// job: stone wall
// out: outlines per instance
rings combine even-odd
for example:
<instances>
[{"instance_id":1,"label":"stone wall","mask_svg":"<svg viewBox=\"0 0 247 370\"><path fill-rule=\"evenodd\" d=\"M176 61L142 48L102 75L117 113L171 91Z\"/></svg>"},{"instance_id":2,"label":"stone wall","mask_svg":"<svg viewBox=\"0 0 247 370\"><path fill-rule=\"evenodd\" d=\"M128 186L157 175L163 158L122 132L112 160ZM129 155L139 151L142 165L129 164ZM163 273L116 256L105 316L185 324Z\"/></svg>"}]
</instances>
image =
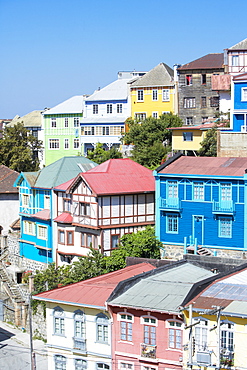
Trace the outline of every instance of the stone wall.
<instances>
[{"instance_id":1,"label":"stone wall","mask_svg":"<svg viewBox=\"0 0 247 370\"><path fill-rule=\"evenodd\" d=\"M218 131L217 134L217 156L220 157L247 157L247 133L227 132L222 132Z\"/></svg>"},{"instance_id":2,"label":"stone wall","mask_svg":"<svg viewBox=\"0 0 247 370\"><path fill-rule=\"evenodd\" d=\"M33 336L37 338L37 339L41 339L46 341L47 337L46 319L44 316L44 308L42 304L39 304L37 308L37 312L32 316L32 326Z\"/></svg>"}]
</instances>

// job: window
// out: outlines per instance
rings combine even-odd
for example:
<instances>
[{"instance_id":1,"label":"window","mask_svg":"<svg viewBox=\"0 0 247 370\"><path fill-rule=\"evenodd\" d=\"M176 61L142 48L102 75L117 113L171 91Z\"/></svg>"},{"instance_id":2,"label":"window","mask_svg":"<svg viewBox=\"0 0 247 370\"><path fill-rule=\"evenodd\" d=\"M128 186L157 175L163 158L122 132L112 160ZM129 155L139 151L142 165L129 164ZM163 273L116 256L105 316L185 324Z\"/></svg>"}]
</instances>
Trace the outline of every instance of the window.
<instances>
[{"instance_id":1,"label":"window","mask_svg":"<svg viewBox=\"0 0 247 370\"><path fill-rule=\"evenodd\" d=\"M44 195L44 209L50 209L50 196L48 195Z\"/></svg>"},{"instance_id":2,"label":"window","mask_svg":"<svg viewBox=\"0 0 247 370\"><path fill-rule=\"evenodd\" d=\"M51 118L51 126L52 128L56 128L56 118Z\"/></svg>"},{"instance_id":3,"label":"window","mask_svg":"<svg viewBox=\"0 0 247 370\"><path fill-rule=\"evenodd\" d=\"M193 117L186 117L186 121L185 124L188 125L193 125Z\"/></svg>"},{"instance_id":4,"label":"window","mask_svg":"<svg viewBox=\"0 0 247 370\"><path fill-rule=\"evenodd\" d=\"M168 89L163 89L162 94L162 101L170 101L170 90Z\"/></svg>"},{"instance_id":5,"label":"window","mask_svg":"<svg viewBox=\"0 0 247 370\"><path fill-rule=\"evenodd\" d=\"M58 230L58 242L61 244L65 244L65 232L62 230Z\"/></svg>"},{"instance_id":6,"label":"window","mask_svg":"<svg viewBox=\"0 0 247 370\"><path fill-rule=\"evenodd\" d=\"M80 145L79 139L74 139L74 149L78 149Z\"/></svg>"},{"instance_id":7,"label":"window","mask_svg":"<svg viewBox=\"0 0 247 370\"><path fill-rule=\"evenodd\" d=\"M53 312L54 320L54 334L59 335L65 335L64 317L64 312L60 307L56 307Z\"/></svg>"},{"instance_id":8,"label":"window","mask_svg":"<svg viewBox=\"0 0 247 370\"><path fill-rule=\"evenodd\" d=\"M204 200L204 184L201 182L194 182L193 187L193 199L196 200Z\"/></svg>"},{"instance_id":9,"label":"window","mask_svg":"<svg viewBox=\"0 0 247 370\"><path fill-rule=\"evenodd\" d=\"M149 317L142 317L141 319L141 323L144 324L144 344L152 345L156 345L156 331L157 321L155 318Z\"/></svg>"},{"instance_id":10,"label":"window","mask_svg":"<svg viewBox=\"0 0 247 370\"><path fill-rule=\"evenodd\" d=\"M132 341L132 328L133 316L126 313L122 314L119 314L120 326L120 339L124 341Z\"/></svg>"},{"instance_id":11,"label":"window","mask_svg":"<svg viewBox=\"0 0 247 370\"><path fill-rule=\"evenodd\" d=\"M198 350L205 350L207 347L207 341L208 325L208 321L203 319L202 321L200 318L200 323L195 326L195 345L196 345ZM195 322L199 320L195 318L193 321Z\"/></svg>"},{"instance_id":12,"label":"window","mask_svg":"<svg viewBox=\"0 0 247 370\"><path fill-rule=\"evenodd\" d=\"M146 119L146 113L135 113L135 119L138 121L142 121Z\"/></svg>"},{"instance_id":13,"label":"window","mask_svg":"<svg viewBox=\"0 0 247 370\"><path fill-rule=\"evenodd\" d=\"M247 88L245 87L244 86L241 90L241 101L247 101Z\"/></svg>"},{"instance_id":14,"label":"window","mask_svg":"<svg viewBox=\"0 0 247 370\"><path fill-rule=\"evenodd\" d=\"M120 367L119 365L120 370L133 370L134 367L132 363L120 362Z\"/></svg>"},{"instance_id":15,"label":"window","mask_svg":"<svg viewBox=\"0 0 247 370\"><path fill-rule=\"evenodd\" d=\"M232 234L232 219L229 217L220 217L219 220L219 237L231 238Z\"/></svg>"},{"instance_id":16,"label":"window","mask_svg":"<svg viewBox=\"0 0 247 370\"><path fill-rule=\"evenodd\" d=\"M61 355L55 355L54 359L55 361L55 370L66 370L66 357L65 357Z\"/></svg>"},{"instance_id":17,"label":"window","mask_svg":"<svg viewBox=\"0 0 247 370\"><path fill-rule=\"evenodd\" d=\"M64 127L67 128L68 126L68 118L66 118L68 117L64 118Z\"/></svg>"},{"instance_id":18,"label":"window","mask_svg":"<svg viewBox=\"0 0 247 370\"><path fill-rule=\"evenodd\" d=\"M233 333L234 328L234 324L230 323L223 323L221 326L221 349L225 349L232 352L234 351L234 341L233 343L234 335L234 331Z\"/></svg>"},{"instance_id":19,"label":"window","mask_svg":"<svg viewBox=\"0 0 247 370\"><path fill-rule=\"evenodd\" d=\"M48 140L49 144L49 149L59 149L60 145L59 143L59 139L50 139Z\"/></svg>"},{"instance_id":20,"label":"window","mask_svg":"<svg viewBox=\"0 0 247 370\"><path fill-rule=\"evenodd\" d=\"M82 359L76 359L74 360L75 370L83 370L87 369L87 361Z\"/></svg>"},{"instance_id":21,"label":"window","mask_svg":"<svg viewBox=\"0 0 247 370\"><path fill-rule=\"evenodd\" d=\"M98 104L93 104L93 114L98 114Z\"/></svg>"},{"instance_id":22,"label":"window","mask_svg":"<svg viewBox=\"0 0 247 370\"><path fill-rule=\"evenodd\" d=\"M91 234L89 234L81 233L81 246L84 247L93 247L94 249L95 243L95 235Z\"/></svg>"},{"instance_id":23,"label":"window","mask_svg":"<svg viewBox=\"0 0 247 370\"><path fill-rule=\"evenodd\" d=\"M73 245L74 243L74 232L72 231L66 231L67 241L67 245Z\"/></svg>"},{"instance_id":24,"label":"window","mask_svg":"<svg viewBox=\"0 0 247 370\"><path fill-rule=\"evenodd\" d=\"M220 184L220 197L221 201L231 201L232 199L232 188L230 183L224 183Z\"/></svg>"},{"instance_id":25,"label":"window","mask_svg":"<svg viewBox=\"0 0 247 370\"><path fill-rule=\"evenodd\" d=\"M206 74L202 74L201 77L201 84L206 84Z\"/></svg>"},{"instance_id":26,"label":"window","mask_svg":"<svg viewBox=\"0 0 247 370\"><path fill-rule=\"evenodd\" d=\"M203 115L202 120L203 123L207 121L208 120L208 116L204 116Z\"/></svg>"},{"instance_id":27,"label":"window","mask_svg":"<svg viewBox=\"0 0 247 370\"><path fill-rule=\"evenodd\" d=\"M182 323L180 322L174 321L170 321L169 324L169 347L172 348L177 349L181 349L182 347Z\"/></svg>"},{"instance_id":28,"label":"window","mask_svg":"<svg viewBox=\"0 0 247 370\"><path fill-rule=\"evenodd\" d=\"M122 113L122 104L117 104L117 113Z\"/></svg>"},{"instance_id":29,"label":"window","mask_svg":"<svg viewBox=\"0 0 247 370\"><path fill-rule=\"evenodd\" d=\"M119 241L119 235L111 235L111 248L113 249L118 247Z\"/></svg>"},{"instance_id":30,"label":"window","mask_svg":"<svg viewBox=\"0 0 247 370\"><path fill-rule=\"evenodd\" d=\"M189 98L184 98L184 108L186 109L190 108L194 108L196 107L195 98L196 97L187 97Z\"/></svg>"},{"instance_id":31,"label":"window","mask_svg":"<svg viewBox=\"0 0 247 370\"><path fill-rule=\"evenodd\" d=\"M142 366L141 370L157 370L157 368L155 367L146 366Z\"/></svg>"},{"instance_id":32,"label":"window","mask_svg":"<svg viewBox=\"0 0 247 370\"><path fill-rule=\"evenodd\" d=\"M178 185L177 181L168 181L168 193L167 191L168 198L177 198L178 196Z\"/></svg>"},{"instance_id":33,"label":"window","mask_svg":"<svg viewBox=\"0 0 247 370\"><path fill-rule=\"evenodd\" d=\"M35 223L30 221L24 221L24 233L30 235L34 236L36 235L35 230Z\"/></svg>"},{"instance_id":34,"label":"window","mask_svg":"<svg viewBox=\"0 0 247 370\"><path fill-rule=\"evenodd\" d=\"M82 127L82 135L94 135L95 133L95 128L92 126L84 126L86 127Z\"/></svg>"},{"instance_id":35,"label":"window","mask_svg":"<svg viewBox=\"0 0 247 370\"><path fill-rule=\"evenodd\" d=\"M178 233L178 215L174 214L168 214L167 217L166 232L169 233Z\"/></svg>"},{"instance_id":36,"label":"window","mask_svg":"<svg viewBox=\"0 0 247 370\"><path fill-rule=\"evenodd\" d=\"M192 75L186 75L186 85L188 86L192 85Z\"/></svg>"},{"instance_id":37,"label":"window","mask_svg":"<svg viewBox=\"0 0 247 370\"><path fill-rule=\"evenodd\" d=\"M80 123L79 125L79 117L74 117L74 127L79 127Z\"/></svg>"},{"instance_id":38,"label":"window","mask_svg":"<svg viewBox=\"0 0 247 370\"><path fill-rule=\"evenodd\" d=\"M64 139L64 149L69 149L69 139Z\"/></svg>"},{"instance_id":39,"label":"window","mask_svg":"<svg viewBox=\"0 0 247 370\"><path fill-rule=\"evenodd\" d=\"M29 195L27 194L22 194L22 207L23 207L27 208L29 205Z\"/></svg>"},{"instance_id":40,"label":"window","mask_svg":"<svg viewBox=\"0 0 247 370\"><path fill-rule=\"evenodd\" d=\"M108 343L108 323L109 321L107 316L101 313L97 315L96 323L97 327L97 341L101 342Z\"/></svg>"},{"instance_id":41,"label":"window","mask_svg":"<svg viewBox=\"0 0 247 370\"><path fill-rule=\"evenodd\" d=\"M201 108L206 108L207 106L207 98L204 96L202 96L201 99Z\"/></svg>"},{"instance_id":42,"label":"window","mask_svg":"<svg viewBox=\"0 0 247 370\"><path fill-rule=\"evenodd\" d=\"M33 136L37 139L38 139L38 130L32 129L32 133L31 131L32 135Z\"/></svg>"},{"instance_id":43,"label":"window","mask_svg":"<svg viewBox=\"0 0 247 370\"><path fill-rule=\"evenodd\" d=\"M90 216L91 212L90 203L79 203L79 215L82 216Z\"/></svg>"},{"instance_id":44,"label":"window","mask_svg":"<svg viewBox=\"0 0 247 370\"><path fill-rule=\"evenodd\" d=\"M210 97L210 107L219 107L219 97L217 96L213 97Z\"/></svg>"},{"instance_id":45,"label":"window","mask_svg":"<svg viewBox=\"0 0 247 370\"><path fill-rule=\"evenodd\" d=\"M142 90L138 90L137 93L137 101L143 101L144 99L144 91Z\"/></svg>"},{"instance_id":46,"label":"window","mask_svg":"<svg viewBox=\"0 0 247 370\"><path fill-rule=\"evenodd\" d=\"M102 134L105 135L109 135L109 126L105 126L107 127L102 127Z\"/></svg>"},{"instance_id":47,"label":"window","mask_svg":"<svg viewBox=\"0 0 247 370\"><path fill-rule=\"evenodd\" d=\"M232 66L239 66L239 56L237 55L233 55L232 58Z\"/></svg>"},{"instance_id":48,"label":"window","mask_svg":"<svg viewBox=\"0 0 247 370\"><path fill-rule=\"evenodd\" d=\"M69 199L63 199L63 211L66 212L71 212L71 200Z\"/></svg>"},{"instance_id":49,"label":"window","mask_svg":"<svg viewBox=\"0 0 247 370\"><path fill-rule=\"evenodd\" d=\"M152 117L157 119L158 117L158 112L152 112Z\"/></svg>"},{"instance_id":50,"label":"window","mask_svg":"<svg viewBox=\"0 0 247 370\"><path fill-rule=\"evenodd\" d=\"M183 132L183 141L193 141L193 133L191 132Z\"/></svg>"},{"instance_id":51,"label":"window","mask_svg":"<svg viewBox=\"0 0 247 370\"><path fill-rule=\"evenodd\" d=\"M111 114L112 112L112 104L107 104L107 114Z\"/></svg>"},{"instance_id":52,"label":"window","mask_svg":"<svg viewBox=\"0 0 247 370\"><path fill-rule=\"evenodd\" d=\"M47 240L47 227L45 226L38 225L38 238L40 239Z\"/></svg>"},{"instance_id":53,"label":"window","mask_svg":"<svg viewBox=\"0 0 247 370\"><path fill-rule=\"evenodd\" d=\"M74 334L76 338L80 338L85 340L86 336L85 323L84 313L81 311L79 310L75 312L74 317Z\"/></svg>"},{"instance_id":54,"label":"window","mask_svg":"<svg viewBox=\"0 0 247 370\"><path fill-rule=\"evenodd\" d=\"M107 364L103 363L97 363L96 368L96 370L109 370L110 368L111 367Z\"/></svg>"},{"instance_id":55,"label":"window","mask_svg":"<svg viewBox=\"0 0 247 370\"><path fill-rule=\"evenodd\" d=\"M153 101L157 101L158 99L158 90L157 89L153 89L152 92L152 99Z\"/></svg>"}]
</instances>

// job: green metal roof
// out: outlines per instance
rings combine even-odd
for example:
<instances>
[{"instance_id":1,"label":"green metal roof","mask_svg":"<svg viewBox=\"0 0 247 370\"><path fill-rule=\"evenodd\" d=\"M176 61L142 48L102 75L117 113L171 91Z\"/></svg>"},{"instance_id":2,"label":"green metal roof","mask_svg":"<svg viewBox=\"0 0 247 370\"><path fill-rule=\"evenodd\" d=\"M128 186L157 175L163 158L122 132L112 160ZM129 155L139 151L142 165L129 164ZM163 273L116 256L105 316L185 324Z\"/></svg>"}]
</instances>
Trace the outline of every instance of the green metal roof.
<instances>
[{"instance_id":1,"label":"green metal roof","mask_svg":"<svg viewBox=\"0 0 247 370\"><path fill-rule=\"evenodd\" d=\"M179 307L192 287L194 283L210 277L214 274L213 273L202 268L189 263L184 263L171 267L163 267L146 274L148 277L143 276L141 280L137 279L137 283L126 290L123 287L123 293L108 301L110 305L126 307L132 308L147 309L160 312L179 313Z\"/></svg>"},{"instance_id":2,"label":"green metal roof","mask_svg":"<svg viewBox=\"0 0 247 370\"><path fill-rule=\"evenodd\" d=\"M96 163L82 156L70 156L68 157L64 157L49 165L41 170L37 179L37 180L33 186L37 188L45 188L49 189L64 183L76 177L79 173L88 171L97 165Z\"/></svg>"}]
</instances>

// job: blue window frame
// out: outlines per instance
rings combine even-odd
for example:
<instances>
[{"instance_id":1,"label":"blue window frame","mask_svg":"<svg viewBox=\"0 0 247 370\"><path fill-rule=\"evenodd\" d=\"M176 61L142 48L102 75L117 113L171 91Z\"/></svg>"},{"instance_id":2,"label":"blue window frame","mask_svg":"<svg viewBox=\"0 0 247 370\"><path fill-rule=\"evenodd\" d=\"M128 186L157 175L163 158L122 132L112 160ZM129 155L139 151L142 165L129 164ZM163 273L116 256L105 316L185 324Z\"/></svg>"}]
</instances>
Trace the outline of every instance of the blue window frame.
<instances>
[{"instance_id":1,"label":"blue window frame","mask_svg":"<svg viewBox=\"0 0 247 370\"><path fill-rule=\"evenodd\" d=\"M193 133L191 132L183 132L183 141L193 141Z\"/></svg>"},{"instance_id":2,"label":"blue window frame","mask_svg":"<svg viewBox=\"0 0 247 370\"><path fill-rule=\"evenodd\" d=\"M219 237L230 238L232 237L232 219L229 217L220 217L219 220Z\"/></svg>"},{"instance_id":3,"label":"blue window frame","mask_svg":"<svg viewBox=\"0 0 247 370\"><path fill-rule=\"evenodd\" d=\"M169 233L178 233L178 215L176 214L167 214L166 221L166 232Z\"/></svg>"}]
</instances>

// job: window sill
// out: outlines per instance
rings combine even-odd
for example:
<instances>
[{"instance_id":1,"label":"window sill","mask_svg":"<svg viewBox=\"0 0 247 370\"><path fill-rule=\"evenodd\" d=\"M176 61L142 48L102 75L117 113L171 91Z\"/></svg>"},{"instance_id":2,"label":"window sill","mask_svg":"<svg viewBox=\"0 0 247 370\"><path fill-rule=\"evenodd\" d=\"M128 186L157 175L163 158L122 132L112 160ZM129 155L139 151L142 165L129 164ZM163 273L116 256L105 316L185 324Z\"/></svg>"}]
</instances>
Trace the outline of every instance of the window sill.
<instances>
[{"instance_id":1,"label":"window sill","mask_svg":"<svg viewBox=\"0 0 247 370\"><path fill-rule=\"evenodd\" d=\"M129 344L134 345L134 343L129 341L119 340L118 343L127 344Z\"/></svg>"}]
</instances>

